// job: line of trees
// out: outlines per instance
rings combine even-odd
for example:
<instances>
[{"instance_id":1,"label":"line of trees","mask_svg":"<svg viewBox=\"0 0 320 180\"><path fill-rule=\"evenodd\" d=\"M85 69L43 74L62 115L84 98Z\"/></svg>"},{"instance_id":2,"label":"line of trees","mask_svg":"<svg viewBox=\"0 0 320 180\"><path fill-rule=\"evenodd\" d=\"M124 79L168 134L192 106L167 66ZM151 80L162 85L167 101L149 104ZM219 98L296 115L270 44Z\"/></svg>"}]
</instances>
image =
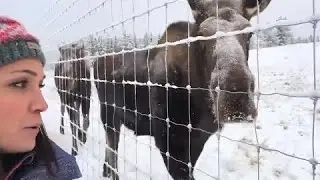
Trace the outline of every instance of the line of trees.
<instances>
[{"instance_id":1,"label":"line of trees","mask_svg":"<svg viewBox=\"0 0 320 180\"><path fill-rule=\"evenodd\" d=\"M135 48L140 48L145 47L150 44L156 44L159 38L161 37L160 34L156 35L150 34L145 33L143 37L142 38L136 37L133 35L126 32L122 32L124 33L119 37L119 36L110 37L106 37L98 36L100 37L89 36L87 41L86 42L86 47L88 48L90 56L91 55L99 55L114 49L119 48L130 48L128 49Z\"/></svg>"},{"instance_id":2,"label":"line of trees","mask_svg":"<svg viewBox=\"0 0 320 180\"><path fill-rule=\"evenodd\" d=\"M259 47L265 48L263 47L271 47L287 45L291 44L304 43L308 43L313 42L313 35L311 35L307 37L295 37L293 34L290 26L279 26L281 27L277 27L260 31L257 36L253 36L253 38L251 38L250 44L250 48L253 49L257 48L257 41L258 39ZM276 20L278 21L282 20L286 20L286 17L280 17ZM316 42L320 42L320 37L316 35Z\"/></svg>"},{"instance_id":3,"label":"line of trees","mask_svg":"<svg viewBox=\"0 0 320 180\"><path fill-rule=\"evenodd\" d=\"M308 43L313 42L313 36L311 35L307 37L294 37L290 27L286 26L282 27L278 27L261 31L259 32L257 36L252 36L250 44L250 48L253 49L257 48L257 39L259 43L259 47L265 48L266 47L271 47L287 45L291 44L304 43ZM316 35L316 42L320 42L320 37Z\"/></svg>"},{"instance_id":4,"label":"line of trees","mask_svg":"<svg viewBox=\"0 0 320 180\"><path fill-rule=\"evenodd\" d=\"M90 36L86 42L86 46L88 49L89 55L98 55L120 47L121 48L140 48L145 47L149 44L156 44L161 36L160 34L154 34L150 33L150 34L145 33L143 37L137 37L124 31L121 36L106 37L100 36L98 37ZM282 27L277 27L260 31L260 32L252 37L250 41L250 49L257 49L257 42L259 43L259 47L262 48L280 46L292 44L303 43L308 43L313 42L313 36L311 35L307 37L295 37L292 32L291 27L287 26L280 26ZM320 43L320 38L318 35L315 40ZM285 20L286 18L281 17L277 20Z\"/></svg>"}]
</instances>

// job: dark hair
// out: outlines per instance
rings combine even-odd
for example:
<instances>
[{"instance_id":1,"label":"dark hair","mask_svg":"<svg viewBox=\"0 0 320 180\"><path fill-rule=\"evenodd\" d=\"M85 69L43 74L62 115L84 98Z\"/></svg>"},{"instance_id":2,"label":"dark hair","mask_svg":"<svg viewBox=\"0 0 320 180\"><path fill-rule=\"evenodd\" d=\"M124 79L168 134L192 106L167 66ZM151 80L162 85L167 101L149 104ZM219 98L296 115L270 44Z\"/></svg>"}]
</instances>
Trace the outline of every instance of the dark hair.
<instances>
[{"instance_id":1,"label":"dark hair","mask_svg":"<svg viewBox=\"0 0 320 180\"><path fill-rule=\"evenodd\" d=\"M56 168L58 168L55 153L53 149L49 138L43 125L42 124L40 128L41 132L37 135L36 140L36 145L34 149L32 151L23 153L7 154L3 154L1 160L2 165L4 172L8 173L24 156L31 152L35 152L34 161L37 162L41 161L45 163L47 169L50 174L50 175L55 176L54 170L52 165L55 164Z\"/></svg>"}]
</instances>

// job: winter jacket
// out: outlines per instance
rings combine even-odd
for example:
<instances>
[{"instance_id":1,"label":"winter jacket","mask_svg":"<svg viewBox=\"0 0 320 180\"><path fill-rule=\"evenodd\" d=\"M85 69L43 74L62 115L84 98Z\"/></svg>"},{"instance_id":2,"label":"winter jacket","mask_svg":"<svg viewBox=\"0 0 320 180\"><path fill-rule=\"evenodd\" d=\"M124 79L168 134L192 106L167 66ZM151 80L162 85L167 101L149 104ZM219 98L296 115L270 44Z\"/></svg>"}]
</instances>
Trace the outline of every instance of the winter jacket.
<instances>
[{"instance_id":1,"label":"winter jacket","mask_svg":"<svg viewBox=\"0 0 320 180\"><path fill-rule=\"evenodd\" d=\"M51 141L53 149L55 153L58 167L58 171L56 173L56 177L52 177L47 170L44 162L38 161L40 162L35 162L34 157L34 153L30 153L24 156L14 167L11 171L6 178L6 180L71 180L76 179L82 177L79 167L76 161L75 157L69 154L62 149L56 144L52 141Z\"/></svg>"}]
</instances>

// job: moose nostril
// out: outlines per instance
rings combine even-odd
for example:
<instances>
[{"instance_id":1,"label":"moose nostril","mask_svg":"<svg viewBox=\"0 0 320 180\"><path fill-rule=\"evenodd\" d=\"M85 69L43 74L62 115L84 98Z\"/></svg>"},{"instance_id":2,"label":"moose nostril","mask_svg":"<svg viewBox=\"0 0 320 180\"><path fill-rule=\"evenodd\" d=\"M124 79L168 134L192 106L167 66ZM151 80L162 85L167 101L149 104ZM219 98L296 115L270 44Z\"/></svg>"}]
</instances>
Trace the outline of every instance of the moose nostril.
<instances>
[{"instance_id":1,"label":"moose nostril","mask_svg":"<svg viewBox=\"0 0 320 180\"><path fill-rule=\"evenodd\" d=\"M250 122L255 121L255 118L257 117L250 115L248 116L247 116L246 120Z\"/></svg>"},{"instance_id":2,"label":"moose nostril","mask_svg":"<svg viewBox=\"0 0 320 180\"><path fill-rule=\"evenodd\" d=\"M237 116L239 117L233 117L233 120L231 121L238 122L242 122L247 120L243 117L241 116Z\"/></svg>"},{"instance_id":3,"label":"moose nostril","mask_svg":"<svg viewBox=\"0 0 320 180\"><path fill-rule=\"evenodd\" d=\"M242 120L244 119L240 117L237 117L233 118L233 121L238 122L244 121Z\"/></svg>"}]
</instances>

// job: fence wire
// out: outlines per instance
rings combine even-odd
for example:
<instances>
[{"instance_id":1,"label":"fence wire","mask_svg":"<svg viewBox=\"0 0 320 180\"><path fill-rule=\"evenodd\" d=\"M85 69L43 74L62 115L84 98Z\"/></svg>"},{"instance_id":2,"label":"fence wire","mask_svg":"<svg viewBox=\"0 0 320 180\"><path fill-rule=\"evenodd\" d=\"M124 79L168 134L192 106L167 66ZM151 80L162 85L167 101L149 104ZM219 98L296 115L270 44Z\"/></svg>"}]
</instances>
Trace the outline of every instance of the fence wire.
<instances>
[{"instance_id":1,"label":"fence wire","mask_svg":"<svg viewBox=\"0 0 320 180\"><path fill-rule=\"evenodd\" d=\"M126 144L126 138L131 138L135 143L135 162L127 162L134 165L135 171L135 179L139 179L137 172L139 171L151 179L153 172L151 166L149 172L138 167L138 144L147 145L150 151L149 160L150 167L153 162L151 152L159 150L155 147L151 146L151 137L148 144L143 142L114 127L119 119L115 113L123 110L124 114L123 120L126 121L127 112L134 113L135 131L138 132L138 116L145 117L150 121L149 132L150 137L152 133L152 121L162 121L167 124L166 135L166 151L159 152L166 157L167 162L165 165L169 170L172 160L187 165L190 178L195 169L205 174L213 179L221 179L221 148L221 139L241 144L245 144L256 148L257 158L257 179L261 179L260 155L262 151L275 152L285 156L308 162L312 165L312 178L316 179L316 168L319 163L315 156L315 127L317 111L317 102L320 97L320 93L317 88L316 53L316 31L317 25L320 20L320 14L316 14L315 5L315 0L312 1L313 7L312 14L307 18L299 20L294 20L278 21L274 23L262 25L259 18L260 14L259 5L257 11L257 27L247 27L241 30L226 32L221 32L217 21L217 32L210 36L201 36L191 37L190 26L188 22L188 27L187 38L173 42L169 42L167 38L168 31L165 29L166 38L164 43L151 44L148 36L148 44L143 47L139 47L134 43L133 47L129 49L122 48L119 52L110 47L111 51L100 54L93 54L75 58L76 51L69 54L66 60L55 61L48 64L50 65L56 65L64 63L69 64L76 63L82 61L90 63L90 71L93 72L93 61L107 60L108 57L112 57L112 71L116 72L115 66L117 66L115 59L118 55L121 55L121 63L124 67L128 60L124 56L129 53L134 53L133 63L134 75L133 81L125 80L124 75L121 83L115 81L115 73L112 73L112 81L108 80L106 73L104 73L104 79L95 79L91 73L90 78L76 77L78 75L72 73L81 73L83 67L79 67L80 72L74 70L69 76L61 75L54 75L55 80L59 81L61 89L57 88L58 92L63 94L65 99L70 95L75 98L83 100L89 100L92 105L95 99L78 94L67 89L63 89L68 87L70 82L76 80L80 82L90 82L92 85L92 89L95 89L94 83L100 83L97 85L106 87L111 85L113 88L113 104L108 102L107 97L112 97L106 91L104 95L106 101L99 102L99 105L103 105L114 110L104 112L106 117L112 117L113 124L101 123L105 131L112 130L115 137L119 134L124 137L124 144ZM194 87L191 86L190 64L190 44L199 41L205 41L249 33L257 33L256 50L257 76L257 87L253 95L257 98L256 106L259 113L259 104L261 96L273 96L275 95L294 98L309 98L313 100L312 125L312 158L301 157L281 151L275 148L267 147L260 142L256 120L252 124L254 129L255 139L255 143L246 142L245 140L236 140L221 134L223 129L213 133L193 126L191 116L191 98L192 90L198 90L204 93L209 93L213 89ZM262 92L261 87L260 66L259 62L260 56L259 33L263 30L279 27L292 26L302 24L312 24L313 32L313 89L302 93L276 92ZM151 7L151 0L145 0L147 4L147 8L145 12L136 13L135 4L136 1L132 0L132 16L128 18L124 18L123 4L125 0L121 0L121 21L115 22L114 17L113 0L106 0L100 2L95 6L68 24L56 30L47 37L48 42L63 32L91 16L99 10L108 7L110 8L110 17L112 24L95 32L91 32L80 37L67 42L62 39L59 46L67 46L86 39L91 36L96 36L109 33L116 34L116 27L121 25L121 31L125 32L125 24L132 21L132 26L128 31L132 30L134 41L136 42L136 33L137 19L143 16L147 15L147 35L149 36L151 32L150 27L150 14L159 9L164 9L165 13L165 22L164 26L168 28L168 6L178 2L188 2L180 0L169 1L161 5ZM217 177L213 176L209 173L197 168L192 165L192 152L191 133L194 131L200 131L205 134L217 136ZM134 85L134 97L137 98L137 88L147 86L148 88L148 107L151 111L151 87L157 87L164 88L166 93L166 117L159 117L152 115L152 113L147 114L138 111L137 99L135 99L135 106L133 110L125 106L127 100L125 89L126 85ZM188 85L184 87L180 87L169 82L168 75L168 47L186 44L188 48L187 55L187 63L186 67L188 71L187 78ZM100 157L91 152L89 148L82 144L81 149L85 149L86 157L83 157L84 161L92 157L101 164L105 164L110 169L121 177L118 169L113 167L114 164L109 164L110 153L114 153L118 158L124 161L123 173L128 168L126 162L126 153L130 153L131 149L124 148L124 157L119 154L118 150L111 147L105 135L106 142L101 142L98 137L91 136L90 133L84 132L80 123L76 123L69 119L66 120L74 127L87 135L87 139L102 145L106 150L106 157ZM169 113L169 91L173 89L187 90L188 94L188 125L171 121ZM172 125L188 129L188 162L184 162L173 156L169 153L171 148L169 139ZM150 73L150 50L159 48L165 48L164 55L165 71L166 77L164 85L151 82ZM146 64L147 62L147 82L137 82L137 71L136 55L142 51L147 51ZM80 0L73 0L69 6L51 19L43 28L47 28L54 22L63 17L70 9L75 7ZM116 106L116 85L122 85L123 89L123 106ZM221 93L244 93L224 90L220 85L220 78L218 78L218 86L214 88L219 98ZM75 112L79 117L81 113L79 109L69 104L65 104L61 102L70 112ZM221 121L218 109L216 116L218 125L220 125ZM218 13L219 11L218 1L216 1L216 18L219 19ZM80 132L71 135L73 139L77 139ZM87 169L96 172L96 166L90 169L88 164ZM90 116L90 123L97 120ZM218 99L216 102L216 108L220 107ZM92 114L96 111L91 108L89 113ZM80 150L73 147L74 151L78 152ZM98 67L97 74L102 73ZM167 178L170 179L170 174L167 172ZM108 115L110 111L114 114L112 116ZM60 105L59 99L55 102ZM51 12L51 6L47 12ZM116 42L116 36L112 41ZM51 47L50 42L46 46ZM102 158L104 163L100 163ZM88 179L92 178L87 175ZM54 3L59 3L59 0Z\"/></svg>"}]
</instances>

